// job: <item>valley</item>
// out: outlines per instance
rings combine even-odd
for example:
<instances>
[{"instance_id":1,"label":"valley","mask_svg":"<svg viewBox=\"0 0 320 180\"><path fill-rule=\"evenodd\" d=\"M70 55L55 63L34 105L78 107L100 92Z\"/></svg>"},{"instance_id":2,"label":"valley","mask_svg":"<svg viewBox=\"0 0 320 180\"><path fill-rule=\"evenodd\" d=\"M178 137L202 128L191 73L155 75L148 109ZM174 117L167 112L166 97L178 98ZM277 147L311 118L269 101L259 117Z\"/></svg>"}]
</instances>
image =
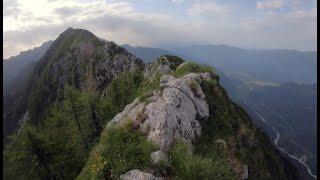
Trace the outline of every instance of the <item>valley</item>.
<instances>
[{"instance_id":1,"label":"valley","mask_svg":"<svg viewBox=\"0 0 320 180\"><path fill-rule=\"evenodd\" d=\"M278 143L278 142L280 138L280 133L269 123L265 120L263 116L257 113L256 113L259 117L261 120L262 121L268 125L269 127L273 129L275 134L276 134L276 137L273 142L279 150L282 150L280 151L294 160L296 160L297 161L307 169L307 171L312 178L317 179L317 176L313 174L309 166L305 163L304 159L307 158L304 154L304 156L300 158L288 153L285 149L285 148L279 146Z\"/></svg>"}]
</instances>

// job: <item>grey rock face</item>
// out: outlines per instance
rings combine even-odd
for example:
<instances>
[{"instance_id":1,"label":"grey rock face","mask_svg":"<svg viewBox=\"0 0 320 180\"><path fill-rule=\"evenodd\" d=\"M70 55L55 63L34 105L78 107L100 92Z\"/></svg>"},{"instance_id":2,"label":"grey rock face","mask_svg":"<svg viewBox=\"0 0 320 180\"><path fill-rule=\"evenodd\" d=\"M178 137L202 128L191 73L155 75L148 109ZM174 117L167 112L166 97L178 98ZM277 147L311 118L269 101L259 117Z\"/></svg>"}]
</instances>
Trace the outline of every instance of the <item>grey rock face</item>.
<instances>
[{"instance_id":1,"label":"grey rock face","mask_svg":"<svg viewBox=\"0 0 320 180\"><path fill-rule=\"evenodd\" d=\"M167 74L171 72L173 71L171 70L169 62L165 59L166 60L159 59L161 60L156 61L153 63L151 63L147 64L145 69L144 76L152 79L153 77L154 79L155 75L160 74L160 75Z\"/></svg>"},{"instance_id":2,"label":"grey rock face","mask_svg":"<svg viewBox=\"0 0 320 180\"><path fill-rule=\"evenodd\" d=\"M243 172L242 179L248 179L248 167L249 166L245 165L243 167Z\"/></svg>"},{"instance_id":3,"label":"grey rock face","mask_svg":"<svg viewBox=\"0 0 320 180\"><path fill-rule=\"evenodd\" d=\"M142 113L143 109L145 108L145 104L144 102L140 102L138 98L137 98L130 104L126 105L126 106L122 112L116 115L113 119L113 120L108 123L107 128L110 128L115 125L120 126L124 125L128 120L138 119L137 118L138 114Z\"/></svg>"},{"instance_id":4,"label":"grey rock face","mask_svg":"<svg viewBox=\"0 0 320 180\"><path fill-rule=\"evenodd\" d=\"M160 151L158 151L151 153L151 159L153 164L157 164L162 161L162 162L166 163L168 160L168 159L165 153L159 150Z\"/></svg>"},{"instance_id":5,"label":"grey rock face","mask_svg":"<svg viewBox=\"0 0 320 180\"><path fill-rule=\"evenodd\" d=\"M120 179L123 180L154 180L157 178L151 174L144 172L141 171L137 169L135 170L133 170L129 171L122 175L120 175Z\"/></svg>"},{"instance_id":6,"label":"grey rock face","mask_svg":"<svg viewBox=\"0 0 320 180\"><path fill-rule=\"evenodd\" d=\"M116 116L108 125L108 127L121 125L130 120L152 141L159 146L160 149L165 152L169 149L174 141L180 141L192 146L192 141L201 134L201 129L199 121L204 120L209 116L208 104L204 101L205 96L199 84L203 78L200 74L191 73L179 78L175 78L169 75L162 76L160 83L160 87L164 90L158 90L154 91L152 96L148 99L148 103L144 102L139 102L138 98L131 104L127 105L123 111Z\"/></svg>"},{"instance_id":7,"label":"grey rock face","mask_svg":"<svg viewBox=\"0 0 320 180\"><path fill-rule=\"evenodd\" d=\"M215 140L215 143L222 144L224 149L228 148L227 147L227 146L226 142L222 139L217 139L219 140Z\"/></svg>"}]
</instances>

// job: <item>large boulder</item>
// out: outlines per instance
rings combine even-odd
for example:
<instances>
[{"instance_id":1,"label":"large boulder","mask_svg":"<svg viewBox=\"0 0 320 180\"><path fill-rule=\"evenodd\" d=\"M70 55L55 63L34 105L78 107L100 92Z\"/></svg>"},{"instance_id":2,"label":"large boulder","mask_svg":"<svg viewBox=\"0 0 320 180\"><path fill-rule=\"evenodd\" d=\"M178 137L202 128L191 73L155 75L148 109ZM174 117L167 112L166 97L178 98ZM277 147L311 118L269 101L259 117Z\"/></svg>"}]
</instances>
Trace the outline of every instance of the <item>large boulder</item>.
<instances>
[{"instance_id":1,"label":"large boulder","mask_svg":"<svg viewBox=\"0 0 320 180\"><path fill-rule=\"evenodd\" d=\"M145 172L139 171L141 170L135 169L137 170L133 170L129 171L122 175L120 175L120 179L123 180L154 180L157 178L153 175Z\"/></svg>"},{"instance_id":2,"label":"large boulder","mask_svg":"<svg viewBox=\"0 0 320 180\"><path fill-rule=\"evenodd\" d=\"M183 60L178 57L174 56L166 55L164 55L160 57L156 59L157 60L152 63L149 63L146 65L144 73L145 77L152 79L157 75L163 75L171 73L174 70L182 63L184 62Z\"/></svg>"},{"instance_id":3,"label":"large boulder","mask_svg":"<svg viewBox=\"0 0 320 180\"><path fill-rule=\"evenodd\" d=\"M160 150L152 153L151 154L151 159L153 164L157 164L161 162L166 163L168 162L168 158L165 153Z\"/></svg>"},{"instance_id":4,"label":"large boulder","mask_svg":"<svg viewBox=\"0 0 320 180\"><path fill-rule=\"evenodd\" d=\"M143 102L142 102L137 98L133 103L126 106L124 110L120 113L108 124L108 128L115 126L125 125L130 120L136 128L138 128L147 135L148 139L152 141L159 146L160 150L165 152L170 148L174 141L184 142L192 147L192 141L201 134L201 127L199 121L204 120L209 116L209 112L208 105L205 100L205 96L199 84L204 78L209 77L204 74L200 74L190 73L182 77L178 78L168 75L162 76L160 80L160 89L153 92L153 95Z\"/></svg>"},{"instance_id":5,"label":"large boulder","mask_svg":"<svg viewBox=\"0 0 320 180\"><path fill-rule=\"evenodd\" d=\"M243 170L242 179L248 179L249 174L248 173L248 166L247 165L243 165Z\"/></svg>"}]
</instances>

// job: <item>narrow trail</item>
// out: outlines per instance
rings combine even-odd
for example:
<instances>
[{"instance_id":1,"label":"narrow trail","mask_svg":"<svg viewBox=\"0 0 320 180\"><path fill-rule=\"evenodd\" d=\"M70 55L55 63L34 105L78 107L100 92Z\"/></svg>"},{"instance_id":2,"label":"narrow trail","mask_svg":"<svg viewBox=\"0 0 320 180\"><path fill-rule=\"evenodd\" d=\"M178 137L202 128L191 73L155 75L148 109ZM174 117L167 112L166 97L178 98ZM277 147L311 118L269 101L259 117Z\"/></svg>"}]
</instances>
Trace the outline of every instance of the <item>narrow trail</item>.
<instances>
[{"instance_id":1,"label":"narrow trail","mask_svg":"<svg viewBox=\"0 0 320 180\"><path fill-rule=\"evenodd\" d=\"M262 121L267 124L273 129L276 134L276 137L273 142L277 148L278 149L282 152L287 155L291 158L296 160L305 167L306 167L309 174L311 176L315 179L317 179L317 176L313 174L309 166L300 159L297 157L288 153L284 148L279 146L278 143L278 142L280 138L280 134L270 123L265 120L263 116L256 112L255 112L259 117L261 121Z\"/></svg>"}]
</instances>

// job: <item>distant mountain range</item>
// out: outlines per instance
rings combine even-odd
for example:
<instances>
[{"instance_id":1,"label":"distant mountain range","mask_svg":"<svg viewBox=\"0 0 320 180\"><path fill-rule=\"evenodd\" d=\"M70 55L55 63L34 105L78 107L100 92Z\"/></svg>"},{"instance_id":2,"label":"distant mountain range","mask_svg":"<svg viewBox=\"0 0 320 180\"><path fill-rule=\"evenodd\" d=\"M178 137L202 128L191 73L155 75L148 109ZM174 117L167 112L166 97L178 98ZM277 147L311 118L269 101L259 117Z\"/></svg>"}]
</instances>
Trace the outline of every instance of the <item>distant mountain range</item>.
<instances>
[{"instance_id":1,"label":"distant mountain range","mask_svg":"<svg viewBox=\"0 0 320 180\"><path fill-rule=\"evenodd\" d=\"M41 56L45 53L52 43L52 41L47 41L40 46L26 51L22 51L19 55L10 57L11 58L5 59L4 58L3 62L4 84L8 83L9 81L13 79L27 66L38 61Z\"/></svg>"},{"instance_id":2,"label":"distant mountain range","mask_svg":"<svg viewBox=\"0 0 320 180\"><path fill-rule=\"evenodd\" d=\"M248 79L252 79L270 82L287 83L285 82L310 83L317 83L317 52L304 52L293 50L250 50L237 48L224 45L195 45L193 46L169 49L174 53L186 56L191 60L211 65L221 70L228 75L235 76Z\"/></svg>"},{"instance_id":3,"label":"distant mountain range","mask_svg":"<svg viewBox=\"0 0 320 180\"><path fill-rule=\"evenodd\" d=\"M133 47L127 44L123 45L122 46L134 55L141 58L146 62L151 62L155 59L162 55L178 55L178 54L170 52L166 50L159 48L142 47L140 46Z\"/></svg>"},{"instance_id":4,"label":"distant mountain range","mask_svg":"<svg viewBox=\"0 0 320 180\"><path fill-rule=\"evenodd\" d=\"M11 57L3 60L3 119L5 119L3 122L3 136L4 144L6 141L6 137L11 134L18 127L19 121L23 118L24 114L24 110L27 105L26 102L27 97L26 90L28 82L29 77L35 65L48 49L51 45L53 41L47 41L40 46L26 51L21 52L19 55Z\"/></svg>"}]
</instances>

